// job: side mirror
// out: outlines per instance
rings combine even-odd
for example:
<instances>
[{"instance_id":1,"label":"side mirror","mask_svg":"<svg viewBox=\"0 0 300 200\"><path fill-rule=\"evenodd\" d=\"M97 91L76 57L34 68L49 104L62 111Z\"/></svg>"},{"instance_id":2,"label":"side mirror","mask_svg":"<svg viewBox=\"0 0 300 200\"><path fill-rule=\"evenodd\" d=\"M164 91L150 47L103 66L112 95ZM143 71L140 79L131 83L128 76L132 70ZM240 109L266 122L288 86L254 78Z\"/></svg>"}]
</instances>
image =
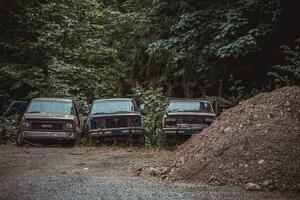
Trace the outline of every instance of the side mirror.
<instances>
[{"instance_id":1,"label":"side mirror","mask_svg":"<svg viewBox=\"0 0 300 200\"><path fill-rule=\"evenodd\" d=\"M144 109L141 109L140 107L139 112L142 114L144 114Z\"/></svg>"},{"instance_id":2,"label":"side mirror","mask_svg":"<svg viewBox=\"0 0 300 200\"><path fill-rule=\"evenodd\" d=\"M141 104L139 110L140 113L143 114L144 114L145 104Z\"/></svg>"}]
</instances>

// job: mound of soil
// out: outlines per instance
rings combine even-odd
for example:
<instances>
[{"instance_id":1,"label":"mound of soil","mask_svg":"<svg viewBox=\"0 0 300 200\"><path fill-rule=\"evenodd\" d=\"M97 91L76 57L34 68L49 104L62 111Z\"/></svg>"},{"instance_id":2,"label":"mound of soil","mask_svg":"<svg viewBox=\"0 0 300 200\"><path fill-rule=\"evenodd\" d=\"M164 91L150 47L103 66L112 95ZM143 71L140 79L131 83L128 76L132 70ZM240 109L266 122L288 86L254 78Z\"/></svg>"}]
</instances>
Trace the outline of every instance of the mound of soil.
<instances>
[{"instance_id":1,"label":"mound of soil","mask_svg":"<svg viewBox=\"0 0 300 200\"><path fill-rule=\"evenodd\" d=\"M269 93L262 93L222 113L211 126L202 131L202 133L195 135L185 143L179 147L175 154L158 167L150 169L151 175L180 180L180 179L198 181L219 185L237 185L249 190L258 190L262 189L267 190L280 189L278 190L300 191L300 88L295 86L282 88Z\"/></svg>"}]
</instances>

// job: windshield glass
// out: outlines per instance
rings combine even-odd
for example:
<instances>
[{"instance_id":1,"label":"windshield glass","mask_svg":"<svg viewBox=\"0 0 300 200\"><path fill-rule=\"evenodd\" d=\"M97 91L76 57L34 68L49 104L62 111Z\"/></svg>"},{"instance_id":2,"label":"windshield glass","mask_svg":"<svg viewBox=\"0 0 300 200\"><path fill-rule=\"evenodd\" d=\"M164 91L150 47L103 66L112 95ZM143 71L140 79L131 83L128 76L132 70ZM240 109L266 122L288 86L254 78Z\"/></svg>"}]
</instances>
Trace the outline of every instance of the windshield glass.
<instances>
[{"instance_id":1,"label":"windshield glass","mask_svg":"<svg viewBox=\"0 0 300 200\"><path fill-rule=\"evenodd\" d=\"M135 111L135 107L132 101L130 100L104 100L102 101L97 101L93 103L92 109L91 113L94 114L112 113L127 112L133 112Z\"/></svg>"},{"instance_id":2,"label":"windshield glass","mask_svg":"<svg viewBox=\"0 0 300 200\"><path fill-rule=\"evenodd\" d=\"M73 115L73 107L72 102L66 101L40 100L35 100L31 102L29 107L27 111L27 113L43 113L41 112L48 113L56 113L60 114Z\"/></svg>"},{"instance_id":3,"label":"windshield glass","mask_svg":"<svg viewBox=\"0 0 300 200\"><path fill-rule=\"evenodd\" d=\"M213 110L210 104L211 103L196 101L171 101L168 107L168 111L171 112L204 112L213 113Z\"/></svg>"}]
</instances>

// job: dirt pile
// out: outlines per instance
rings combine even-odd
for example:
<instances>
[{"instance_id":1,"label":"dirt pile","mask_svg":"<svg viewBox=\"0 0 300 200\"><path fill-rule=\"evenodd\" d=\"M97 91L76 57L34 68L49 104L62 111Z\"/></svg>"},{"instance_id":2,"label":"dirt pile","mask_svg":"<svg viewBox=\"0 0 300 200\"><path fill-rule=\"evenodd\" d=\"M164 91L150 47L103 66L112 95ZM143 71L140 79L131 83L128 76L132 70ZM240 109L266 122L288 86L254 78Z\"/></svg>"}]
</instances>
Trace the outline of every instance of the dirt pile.
<instances>
[{"instance_id":1,"label":"dirt pile","mask_svg":"<svg viewBox=\"0 0 300 200\"><path fill-rule=\"evenodd\" d=\"M242 102L237 106L226 111L209 127L200 134L194 136L180 147L173 156L164 162L161 166L149 169L151 175L163 178L191 180L204 182L217 185L238 185L248 190L271 190L276 189L294 191L300 191L300 88L295 86L282 88L269 93L262 93L249 100Z\"/></svg>"}]
</instances>

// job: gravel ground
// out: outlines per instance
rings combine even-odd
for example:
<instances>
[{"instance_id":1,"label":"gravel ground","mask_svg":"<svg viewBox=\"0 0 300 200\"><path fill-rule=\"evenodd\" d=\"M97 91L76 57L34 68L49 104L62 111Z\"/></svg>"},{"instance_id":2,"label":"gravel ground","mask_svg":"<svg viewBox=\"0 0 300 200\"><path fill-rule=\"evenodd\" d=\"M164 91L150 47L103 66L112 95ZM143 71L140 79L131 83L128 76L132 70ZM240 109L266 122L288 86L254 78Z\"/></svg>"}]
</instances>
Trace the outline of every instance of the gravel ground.
<instances>
[{"instance_id":1,"label":"gravel ground","mask_svg":"<svg viewBox=\"0 0 300 200\"><path fill-rule=\"evenodd\" d=\"M128 199L132 200L137 199L187 199L207 200L228 199L294 199L285 195L270 193L246 193L237 187L211 186L180 182L171 182L154 180L147 177L139 177L134 175L134 171L139 168L156 164L168 156L171 152L143 149L115 148L110 148L104 147L100 148L80 147L71 148L51 147L42 148L32 147L0 146L0 200L6 200L23 199L28 200L45 199L54 200L62 199L66 200L85 199Z\"/></svg>"}]
</instances>

